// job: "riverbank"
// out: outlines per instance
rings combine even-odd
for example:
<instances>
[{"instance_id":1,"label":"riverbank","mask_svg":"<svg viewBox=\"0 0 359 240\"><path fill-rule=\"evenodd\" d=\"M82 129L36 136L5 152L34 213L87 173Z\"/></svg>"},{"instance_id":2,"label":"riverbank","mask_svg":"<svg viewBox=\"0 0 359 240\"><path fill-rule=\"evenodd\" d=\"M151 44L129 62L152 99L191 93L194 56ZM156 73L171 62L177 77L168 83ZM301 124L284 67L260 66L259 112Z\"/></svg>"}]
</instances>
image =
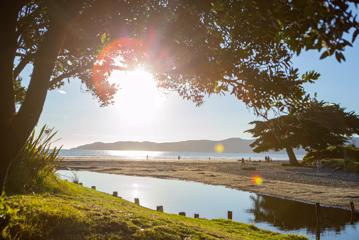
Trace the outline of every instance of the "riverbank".
<instances>
[{"instance_id":1,"label":"riverbank","mask_svg":"<svg viewBox=\"0 0 359 240\"><path fill-rule=\"evenodd\" d=\"M59 164L59 168L66 169L86 170L109 173L129 175L158 177L159 178L169 178L194 181L216 185L223 185L232 188L244 190L266 195L279 197L294 200L313 203L318 202L324 205L349 209L349 202L353 201L358 211L359 203L359 175L328 169L318 169L303 167L286 166L283 161L275 161L270 163L261 161L243 163L239 161L227 160L216 161L218 160L198 161L199 160L164 161L149 161L145 160L141 161L112 160L104 161L95 159L87 158L78 159L74 158L65 159ZM253 179L254 176L261 176L260 181Z\"/></svg>"},{"instance_id":2,"label":"riverbank","mask_svg":"<svg viewBox=\"0 0 359 240\"><path fill-rule=\"evenodd\" d=\"M261 239L276 240L305 240L305 237L292 235L281 234L259 229L252 225L243 224L227 220L217 220L195 219L178 215L161 213L112 196L71 183L59 180L56 192L40 194L14 195L7 198L6 202L19 209L18 216L12 223L12 232L20 239L105 239L152 240L209 239L229 239L257 240Z\"/></svg>"}]
</instances>

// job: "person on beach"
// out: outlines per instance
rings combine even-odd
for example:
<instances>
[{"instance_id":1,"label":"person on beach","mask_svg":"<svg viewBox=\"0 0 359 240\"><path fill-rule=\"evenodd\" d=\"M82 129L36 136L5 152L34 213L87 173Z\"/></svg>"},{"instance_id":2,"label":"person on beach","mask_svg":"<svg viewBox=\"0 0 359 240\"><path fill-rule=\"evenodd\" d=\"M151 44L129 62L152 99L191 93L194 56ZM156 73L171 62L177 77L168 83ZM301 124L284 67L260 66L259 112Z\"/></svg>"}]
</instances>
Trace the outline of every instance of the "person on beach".
<instances>
[{"instance_id":1,"label":"person on beach","mask_svg":"<svg viewBox=\"0 0 359 240\"><path fill-rule=\"evenodd\" d=\"M316 162L316 169L319 170L321 166L321 163L319 159L317 159Z\"/></svg>"},{"instance_id":2,"label":"person on beach","mask_svg":"<svg viewBox=\"0 0 359 240\"><path fill-rule=\"evenodd\" d=\"M181 158L178 154L178 160L182 159Z\"/></svg>"}]
</instances>

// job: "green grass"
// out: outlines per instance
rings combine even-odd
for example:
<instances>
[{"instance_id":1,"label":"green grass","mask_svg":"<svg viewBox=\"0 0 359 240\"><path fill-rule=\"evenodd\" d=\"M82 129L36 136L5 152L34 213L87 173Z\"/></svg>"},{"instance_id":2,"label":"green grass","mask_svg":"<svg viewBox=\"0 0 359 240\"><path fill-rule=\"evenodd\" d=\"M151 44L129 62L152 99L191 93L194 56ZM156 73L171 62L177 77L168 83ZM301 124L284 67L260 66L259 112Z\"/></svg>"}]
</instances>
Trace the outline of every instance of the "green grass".
<instances>
[{"instance_id":1,"label":"green grass","mask_svg":"<svg viewBox=\"0 0 359 240\"><path fill-rule=\"evenodd\" d=\"M306 239L305 237L290 235L285 235L259 229L254 226L223 220L215 220L195 219L172 214L167 214L148 209L118 198L65 181L59 181L58 188L55 192L49 193L18 195L14 195L7 198L7 202L13 207L20 209L14 232L21 239L124 239L171 240L184 239L188 240L201 239L243 239L254 240L258 239L277 240L291 239L295 240Z\"/></svg>"},{"instance_id":2,"label":"green grass","mask_svg":"<svg viewBox=\"0 0 359 240\"><path fill-rule=\"evenodd\" d=\"M348 172L357 173L359 173L359 160L355 159L346 159L348 160L340 159L323 159L325 160L321 160L321 162L323 166L331 168L336 169L336 168L344 170Z\"/></svg>"}]
</instances>

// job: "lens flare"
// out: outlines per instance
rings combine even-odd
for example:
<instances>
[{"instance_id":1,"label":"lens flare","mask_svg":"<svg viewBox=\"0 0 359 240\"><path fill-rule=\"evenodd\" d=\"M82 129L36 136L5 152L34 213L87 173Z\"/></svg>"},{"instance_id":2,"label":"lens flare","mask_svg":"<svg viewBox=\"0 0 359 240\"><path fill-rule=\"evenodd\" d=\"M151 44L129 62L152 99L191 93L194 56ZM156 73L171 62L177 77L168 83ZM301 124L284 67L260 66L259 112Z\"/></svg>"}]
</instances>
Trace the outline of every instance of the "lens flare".
<instances>
[{"instance_id":1,"label":"lens flare","mask_svg":"<svg viewBox=\"0 0 359 240\"><path fill-rule=\"evenodd\" d=\"M109 83L108 79L110 76L113 70L123 71L128 70L141 63L146 56L146 50L143 43L138 40L130 38L120 38L109 43L100 51L93 66L92 73L93 86L98 96L103 100L109 100L113 96L117 89L114 84Z\"/></svg>"},{"instance_id":2,"label":"lens flare","mask_svg":"<svg viewBox=\"0 0 359 240\"><path fill-rule=\"evenodd\" d=\"M263 178L261 176L255 175L257 176L253 176L251 179L251 182L256 185L262 185L263 183Z\"/></svg>"},{"instance_id":3,"label":"lens flare","mask_svg":"<svg viewBox=\"0 0 359 240\"><path fill-rule=\"evenodd\" d=\"M214 151L217 153L223 153L224 151L224 145L222 144L216 144L214 147Z\"/></svg>"}]
</instances>

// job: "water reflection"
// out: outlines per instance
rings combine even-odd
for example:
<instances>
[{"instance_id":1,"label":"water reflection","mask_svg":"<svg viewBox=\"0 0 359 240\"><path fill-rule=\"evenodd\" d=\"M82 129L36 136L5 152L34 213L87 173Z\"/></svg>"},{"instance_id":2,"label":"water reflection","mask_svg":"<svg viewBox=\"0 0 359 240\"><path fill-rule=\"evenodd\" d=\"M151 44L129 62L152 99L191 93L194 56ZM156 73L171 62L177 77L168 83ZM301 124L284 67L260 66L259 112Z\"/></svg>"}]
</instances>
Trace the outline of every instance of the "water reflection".
<instances>
[{"instance_id":1,"label":"water reflection","mask_svg":"<svg viewBox=\"0 0 359 240\"><path fill-rule=\"evenodd\" d=\"M321 207L320 212L319 224L317 225L315 205L308 204L289 200L286 200L268 196L252 195L250 197L252 201L252 207L248 212L252 214L255 222L263 222L270 223L281 230L286 231L304 229L308 232L316 236L317 239L320 239L320 233L324 233L328 231L334 231L339 234L340 232L344 231L346 227L352 223L359 221L359 216L356 214L352 216L349 211L335 208Z\"/></svg>"},{"instance_id":2,"label":"water reflection","mask_svg":"<svg viewBox=\"0 0 359 240\"><path fill-rule=\"evenodd\" d=\"M321 208L320 225L316 225L315 209L314 205L276 198L228 188L221 186L206 185L201 183L185 181L120 175L82 171L76 171L76 175L80 181L86 186L96 185L97 189L111 194L114 191L118 191L118 195L125 199L133 202L134 198L140 198L140 205L153 209L160 205L164 206L165 212L170 213L186 212L187 216L192 217L194 213L199 213L201 217L210 219L217 218L227 218L226 214L228 210L233 211L233 220L246 223L251 223L261 228L273 231L306 235L310 239L333 240L344 240L359 239L359 218L357 215L353 218L354 224L350 224L350 212L339 209L331 208ZM72 171L58 171L60 177L71 180L74 176Z\"/></svg>"}]
</instances>

